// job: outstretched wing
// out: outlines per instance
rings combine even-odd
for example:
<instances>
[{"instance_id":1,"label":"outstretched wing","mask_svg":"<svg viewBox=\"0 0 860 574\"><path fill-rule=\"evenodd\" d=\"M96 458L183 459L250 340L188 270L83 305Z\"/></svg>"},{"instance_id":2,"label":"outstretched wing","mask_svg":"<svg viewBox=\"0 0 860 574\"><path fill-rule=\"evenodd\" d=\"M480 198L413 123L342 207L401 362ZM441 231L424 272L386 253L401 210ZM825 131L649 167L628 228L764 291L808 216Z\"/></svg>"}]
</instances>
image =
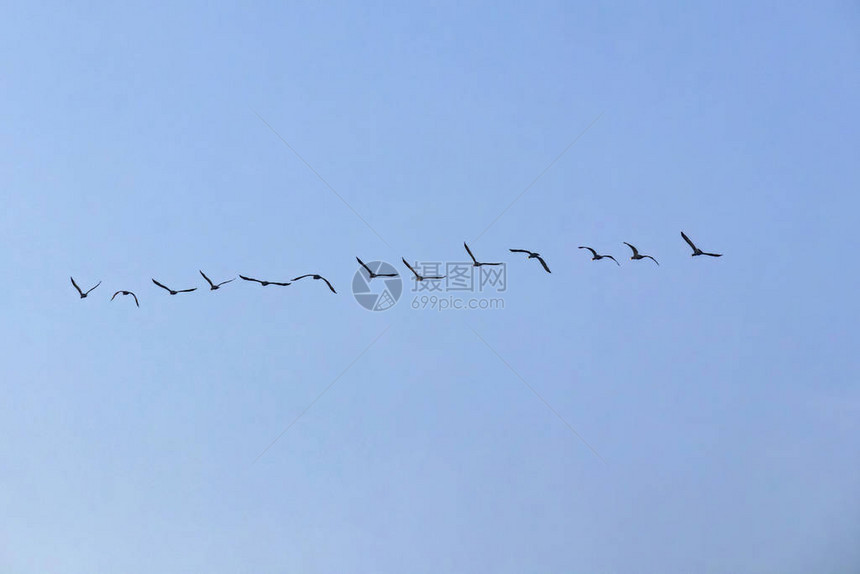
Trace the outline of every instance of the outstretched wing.
<instances>
[{"instance_id":1,"label":"outstretched wing","mask_svg":"<svg viewBox=\"0 0 860 574\"><path fill-rule=\"evenodd\" d=\"M639 253L635 246L627 242L622 242L626 245L632 250L633 254L634 257L638 256Z\"/></svg>"},{"instance_id":2,"label":"outstretched wing","mask_svg":"<svg viewBox=\"0 0 860 574\"><path fill-rule=\"evenodd\" d=\"M152 281L154 284L168 291L169 292L171 292L171 289L169 288L157 281L153 278Z\"/></svg>"},{"instance_id":3,"label":"outstretched wing","mask_svg":"<svg viewBox=\"0 0 860 574\"><path fill-rule=\"evenodd\" d=\"M183 293L196 291L197 288L196 287L188 289L180 290L175 291L178 293Z\"/></svg>"},{"instance_id":4,"label":"outstretched wing","mask_svg":"<svg viewBox=\"0 0 860 574\"><path fill-rule=\"evenodd\" d=\"M719 254L713 253L704 252L701 254L706 255L713 257L721 257L722 255L723 254Z\"/></svg>"},{"instance_id":5,"label":"outstretched wing","mask_svg":"<svg viewBox=\"0 0 860 574\"><path fill-rule=\"evenodd\" d=\"M239 277L244 280L246 281L262 283L262 281L260 280L244 276L240 274Z\"/></svg>"},{"instance_id":6,"label":"outstretched wing","mask_svg":"<svg viewBox=\"0 0 860 574\"><path fill-rule=\"evenodd\" d=\"M406 260L402 257L403 262L417 278L421 278L421 277L411 266Z\"/></svg>"},{"instance_id":7,"label":"outstretched wing","mask_svg":"<svg viewBox=\"0 0 860 574\"><path fill-rule=\"evenodd\" d=\"M83 295L83 293L79 286L78 286L73 278L74 277L70 277L71 282L80 295Z\"/></svg>"},{"instance_id":8,"label":"outstretched wing","mask_svg":"<svg viewBox=\"0 0 860 574\"><path fill-rule=\"evenodd\" d=\"M99 281L96 285L89 289L85 294L86 295L87 295L101 284L101 281Z\"/></svg>"},{"instance_id":9,"label":"outstretched wing","mask_svg":"<svg viewBox=\"0 0 860 574\"><path fill-rule=\"evenodd\" d=\"M231 282L235 280L236 279L234 276L234 278L222 282L216 285L216 287L219 287L223 285Z\"/></svg>"},{"instance_id":10,"label":"outstretched wing","mask_svg":"<svg viewBox=\"0 0 860 574\"><path fill-rule=\"evenodd\" d=\"M509 249L510 252L515 252L526 253L530 255L531 255L531 252L527 250L521 249Z\"/></svg>"},{"instance_id":11,"label":"outstretched wing","mask_svg":"<svg viewBox=\"0 0 860 574\"><path fill-rule=\"evenodd\" d=\"M203 270L199 270L200 273L207 282L209 283L211 287L215 287L215 286L212 282L202 271Z\"/></svg>"},{"instance_id":12,"label":"outstretched wing","mask_svg":"<svg viewBox=\"0 0 860 574\"><path fill-rule=\"evenodd\" d=\"M133 292L129 292L133 297L135 301L137 307L139 308L139 303L138 299L134 293Z\"/></svg>"},{"instance_id":13,"label":"outstretched wing","mask_svg":"<svg viewBox=\"0 0 860 574\"><path fill-rule=\"evenodd\" d=\"M370 269L360 258L356 257L356 259L361 266L367 271L368 275L372 276L374 274L373 273Z\"/></svg>"},{"instance_id":14,"label":"outstretched wing","mask_svg":"<svg viewBox=\"0 0 860 574\"><path fill-rule=\"evenodd\" d=\"M604 257L613 260L619 267L620 265L614 257L610 255L605 255Z\"/></svg>"},{"instance_id":15,"label":"outstretched wing","mask_svg":"<svg viewBox=\"0 0 860 574\"><path fill-rule=\"evenodd\" d=\"M336 294L337 293L336 291L329 281L325 278L321 276L320 275L320 279L324 281L332 292Z\"/></svg>"},{"instance_id":16,"label":"outstretched wing","mask_svg":"<svg viewBox=\"0 0 860 574\"><path fill-rule=\"evenodd\" d=\"M660 265L658 261L653 257L649 255L646 255L643 257L648 258L655 262L658 266Z\"/></svg>"},{"instance_id":17,"label":"outstretched wing","mask_svg":"<svg viewBox=\"0 0 860 574\"><path fill-rule=\"evenodd\" d=\"M692 248L694 252L698 251L697 247L695 245L686 235L683 231L681 231L681 235L682 237L688 245Z\"/></svg>"},{"instance_id":18,"label":"outstretched wing","mask_svg":"<svg viewBox=\"0 0 860 574\"><path fill-rule=\"evenodd\" d=\"M312 276L314 274L306 274L301 276L292 279L292 281L297 281L304 278Z\"/></svg>"},{"instance_id":19,"label":"outstretched wing","mask_svg":"<svg viewBox=\"0 0 860 574\"><path fill-rule=\"evenodd\" d=\"M470 257L473 261L475 263L477 263L477 261L467 244L464 241L464 246Z\"/></svg>"},{"instance_id":20,"label":"outstretched wing","mask_svg":"<svg viewBox=\"0 0 860 574\"><path fill-rule=\"evenodd\" d=\"M118 291L114 293L110 300L111 301L113 301L116 296L122 292L120 291Z\"/></svg>"},{"instance_id":21,"label":"outstretched wing","mask_svg":"<svg viewBox=\"0 0 860 574\"><path fill-rule=\"evenodd\" d=\"M592 253L593 257L597 257L597 252L593 249L589 247L585 246L579 246L579 249L586 249L590 251Z\"/></svg>"},{"instance_id":22,"label":"outstretched wing","mask_svg":"<svg viewBox=\"0 0 860 574\"><path fill-rule=\"evenodd\" d=\"M551 272L548 266L542 257L538 256L537 258L545 270L549 273L551 273Z\"/></svg>"}]
</instances>

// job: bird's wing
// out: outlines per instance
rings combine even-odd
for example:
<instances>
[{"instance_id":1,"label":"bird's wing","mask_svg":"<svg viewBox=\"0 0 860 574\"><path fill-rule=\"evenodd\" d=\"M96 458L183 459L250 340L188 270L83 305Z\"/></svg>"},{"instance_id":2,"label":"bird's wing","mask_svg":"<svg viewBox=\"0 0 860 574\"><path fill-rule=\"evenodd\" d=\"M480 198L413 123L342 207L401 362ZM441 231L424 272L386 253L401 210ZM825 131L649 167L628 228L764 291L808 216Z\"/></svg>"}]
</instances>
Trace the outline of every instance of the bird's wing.
<instances>
[{"instance_id":1,"label":"bird's wing","mask_svg":"<svg viewBox=\"0 0 860 574\"><path fill-rule=\"evenodd\" d=\"M540 262L544 269L549 273L551 273L551 272L548 266L542 257L538 256L537 258Z\"/></svg>"},{"instance_id":2,"label":"bird's wing","mask_svg":"<svg viewBox=\"0 0 860 574\"><path fill-rule=\"evenodd\" d=\"M385 274L381 274L377 273L376 276L379 277L397 277L398 275L397 273Z\"/></svg>"},{"instance_id":3,"label":"bird's wing","mask_svg":"<svg viewBox=\"0 0 860 574\"><path fill-rule=\"evenodd\" d=\"M101 281L99 281L96 285L89 289L85 294L88 294L96 288L101 284Z\"/></svg>"},{"instance_id":4,"label":"bird's wing","mask_svg":"<svg viewBox=\"0 0 860 574\"><path fill-rule=\"evenodd\" d=\"M83 295L83 293L79 286L78 286L73 278L74 277L70 277L71 282L75 288L79 293L79 294Z\"/></svg>"},{"instance_id":5,"label":"bird's wing","mask_svg":"<svg viewBox=\"0 0 860 574\"><path fill-rule=\"evenodd\" d=\"M313 275L314 274L307 274L300 276L293 279L292 280L292 281L296 281Z\"/></svg>"},{"instance_id":6,"label":"bird's wing","mask_svg":"<svg viewBox=\"0 0 860 574\"><path fill-rule=\"evenodd\" d=\"M704 255L706 255L714 257L720 257L723 255L714 253L703 252Z\"/></svg>"},{"instance_id":7,"label":"bird's wing","mask_svg":"<svg viewBox=\"0 0 860 574\"><path fill-rule=\"evenodd\" d=\"M517 252L531 254L531 252L527 250L521 249L509 249L510 252Z\"/></svg>"},{"instance_id":8,"label":"bird's wing","mask_svg":"<svg viewBox=\"0 0 860 574\"><path fill-rule=\"evenodd\" d=\"M196 287L194 288L186 289L182 290L178 290L175 292L179 293L192 292L196 290L197 289Z\"/></svg>"},{"instance_id":9,"label":"bird's wing","mask_svg":"<svg viewBox=\"0 0 860 574\"><path fill-rule=\"evenodd\" d=\"M356 259L363 268L367 271L369 275L373 275L373 273L370 269L360 258L356 257Z\"/></svg>"},{"instance_id":10,"label":"bird's wing","mask_svg":"<svg viewBox=\"0 0 860 574\"><path fill-rule=\"evenodd\" d=\"M326 278L322 277L320 277L328 286L331 291L336 294L337 293L333 286L331 284Z\"/></svg>"},{"instance_id":11,"label":"bird's wing","mask_svg":"<svg viewBox=\"0 0 860 574\"><path fill-rule=\"evenodd\" d=\"M223 285L231 282L235 280L236 279L234 276L234 278L222 282L216 285L219 287Z\"/></svg>"},{"instance_id":12,"label":"bird's wing","mask_svg":"<svg viewBox=\"0 0 860 574\"><path fill-rule=\"evenodd\" d=\"M659 262L652 256L648 255L643 256L650 259L653 261L659 266Z\"/></svg>"},{"instance_id":13,"label":"bird's wing","mask_svg":"<svg viewBox=\"0 0 860 574\"><path fill-rule=\"evenodd\" d=\"M114 293L110 300L113 301L116 296L120 293L122 292L120 291L118 291Z\"/></svg>"},{"instance_id":14,"label":"bird's wing","mask_svg":"<svg viewBox=\"0 0 860 574\"><path fill-rule=\"evenodd\" d=\"M139 308L139 303L138 299L134 293L132 292L129 293L133 296L133 297L135 301L137 307Z\"/></svg>"},{"instance_id":15,"label":"bird's wing","mask_svg":"<svg viewBox=\"0 0 860 574\"><path fill-rule=\"evenodd\" d=\"M595 258L597 255L597 254L595 250L589 247L583 246L579 246L579 249L586 249L590 251L593 255Z\"/></svg>"},{"instance_id":16,"label":"bird's wing","mask_svg":"<svg viewBox=\"0 0 860 574\"><path fill-rule=\"evenodd\" d=\"M411 266L405 259L406 258L402 258L403 263L404 263L417 278L419 278L421 277Z\"/></svg>"},{"instance_id":17,"label":"bird's wing","mask_svg":"<svg viewBox=\"0 0 860 574\"><path fill-rule=\"evenodd\" d=\"M638 255L639 253L635 246L627 242L622 242L626 245L633 251L633 255L634 257Z\"/></svg>"},{"instance_id":18,"label":"bird's wing","mask_svg":"<svg viewBox=\"0 0 860 574\"><path fill-rule=\"evenodd\" d=\"M200 273L204 278L210 285L210 286L214 287L214 285L210 279L201 271L203 270L199 270Z\"/></svg>"},{"instance_id":19,"label":"bird's wing","mask_svg":"<svg viewBox=\"0 0 860 574\"><path fill-rule=\"evenodd\" d=\"M424 279L431 279L433 280L446 278L448 276L426 276L428 277L424 277Z\"/></svg>"},{"instance_id":20,"label":"bird's wing","mask_svg":"<svg viewBox=\"0 0 860 574\"><path fill-rule=\"evenodd\" d=\"M477 263L477 261L467 244L464 241L464 246L470 257L473 261L475 263Z\"/></svg>"},{"instance_id":21,"label":"bird's wing","mask_svg":"<svg viewBox=\"0 0 860 574\"><path fill-rule=\"evenodd\" d=\"M260 280L244 276L240 274L239 277L244 280L254 282L262 283L262 281Z\"/></svg>"},{"instance_id":22,"label":"bird's wing","mask_svg":"<svg viewBox=\"0 0 860 574\"><path fill-rule=\"evenodd\" d=\"M681 235L688 245L692 248L694 252L697 251L697 247L695 245L686 235L683 231L681 231Z\"/></svg>"},{"instance_id":23,"label":"bird's wing","mask_svg":"<svg viewBox=\"0 0 860 574\"><path fill-rule=\"evenodd\" d=\"M270 282L270 284L274 285L283 286L288 286L292 284L289 282Z\"/></svg>"},{"instance_id":24,"label":"bird's wing","mask_svg":"<svg viewBox=\"0 0 860 574\"><path fill-rule=\"evenodd\" d=\"M169 288L157 281L153 278L152 281L154 284L168 291L169 292L172 290Z\"/></svg>"},{"instance_id":25,"label":"bird's wing","mask_svg":"<svg viewBox=\"0 0 860 574\"><path fill-rule=\"evenodd\" d=\"M619 267L620 265L614 257L610 255L605 255L604 257L608 258L614 261Z\"/></svg>"}]
</instances>

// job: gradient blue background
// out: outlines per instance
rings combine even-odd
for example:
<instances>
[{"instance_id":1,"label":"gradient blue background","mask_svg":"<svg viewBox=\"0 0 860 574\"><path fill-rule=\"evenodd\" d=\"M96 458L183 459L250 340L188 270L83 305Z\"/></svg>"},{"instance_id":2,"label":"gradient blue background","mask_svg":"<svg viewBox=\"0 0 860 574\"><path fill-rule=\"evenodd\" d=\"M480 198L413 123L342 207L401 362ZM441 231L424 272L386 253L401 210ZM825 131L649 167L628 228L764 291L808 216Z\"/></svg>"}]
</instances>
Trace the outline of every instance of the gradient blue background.
<instances>
[{"instance_id":1,"label":"gradient blue background","mask_svg":"<svg viewBox=\"0 0 860 574\"><path fill-rule=\"evenodd\" d=\"M860 569L860 380L856 259L860 134L860 8L847 1L822 3L742 2L689 6L673 2L525 3L260 3L251 9L228 3L4 3L0 23L0 243L3 279L0 426L0 571L12 573L346 572L845 573ZM505 310L442 313L409 309L410 291L390 312L368 313L348 293L358 256L398 263L400 258L462 262L466 239L482 259L509 263ZM315 271L333 280L338 297L314 281L267 289L237 281L218 291L171 297L150 283L151 276L175 287L204 286L198 268L221 280L240 273L277 280ZM255 115L263 116L383 238L376 237ZM481 232L593 121L593 126L479 239ZM605 464L539 400L495 351L601 454ZM513 246L541 251L554 273L506 251ZM726 253L722 259L691 258L682 229L705 249ZM589 261L581 243L616 255L624 266ZM255 463L257 456L347 368L335 385ZM661 261L630 262L624 240ZM78 300L68 275L84 287L105 281L87 300ZM119 288L137 291L142 308L109 296Z\"/></svg>"}]
</instances>

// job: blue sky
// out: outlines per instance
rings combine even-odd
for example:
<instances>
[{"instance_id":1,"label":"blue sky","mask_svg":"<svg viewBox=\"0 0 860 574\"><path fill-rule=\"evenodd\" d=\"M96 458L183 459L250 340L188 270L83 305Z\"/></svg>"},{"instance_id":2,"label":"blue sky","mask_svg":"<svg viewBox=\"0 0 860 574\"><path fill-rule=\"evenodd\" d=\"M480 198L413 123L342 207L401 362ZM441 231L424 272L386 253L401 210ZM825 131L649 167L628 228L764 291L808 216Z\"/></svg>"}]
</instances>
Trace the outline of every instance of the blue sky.
<instances>
[{"instance_id":1,"label":"blue sky","mask_svg":"<svg viewBox=\"0 0 860 574\"><path fill-rule=\"evenodd\" d=\"M843 573L860 565L860 406L855 256L860 120L860 11L849 1L820 4L518 3L260 3L250 8L218 2L172 4L14 3L4 5L0 49L0 236L4 263L3 398L0 402L0 566L4 572L393 572L721 572ZM413 311L410 282L394 309L373 313L360 307L349 292L358 257L390 261L465 261L464 240L485 260L507 262L504 310ZM276 281L319 272L334 282L338 296L309 279L282 289L237 281L216 292L205 291L199 268L220 281L240 273ZM536 249L547 259L552 275L507 249ZM691 257L679 230L724 258ZM175 288L202 287L189 295L171 297L150 283L152 276ZM579 245L591 245L623 263L592 262ZM662 263L629 261L626 240ZM104 283L81 301L67 279L72 274L83 287ZM133 289L142 305L109 297L118 289Z\"/></svg>"}]
</instances>

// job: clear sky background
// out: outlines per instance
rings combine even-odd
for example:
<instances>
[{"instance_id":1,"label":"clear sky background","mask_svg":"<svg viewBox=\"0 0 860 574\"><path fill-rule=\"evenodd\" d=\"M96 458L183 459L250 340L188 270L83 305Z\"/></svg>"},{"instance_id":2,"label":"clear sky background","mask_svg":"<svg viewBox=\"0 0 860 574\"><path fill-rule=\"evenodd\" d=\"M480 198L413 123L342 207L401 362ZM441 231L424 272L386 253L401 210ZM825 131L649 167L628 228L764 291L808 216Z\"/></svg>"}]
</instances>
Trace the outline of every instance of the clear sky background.
<instances>
[{"instance_id":1,"label":"clear sky background","mask_svg":"<svg viewBox=\"0 0 860 574\"><path fill-rule=\"evenodd\" d=\"M253 7L215 1L180 4L5 2L0 23L0 241L3 275L0 419L0 571L12 573L343 573L535 572L630 573L847 573L860 569L860 381L856 256L860 181L860 10L855 2L682 5L674 2L542 3L259 3ZM509 263L503 310L442 312L410 309L411 283L396 308L374 314L357 305L349 290L358 257L400 264L398 260L464 261L464 239L482 259ZM205 289L198 268L221 280L243 274L278 280L315 272L329 277L339 294L309 280L281 289L236 281L213 293ZM260 114L368 223L363 223L256 115ZM554 273L507 251L512 247L541 251ZM152 276L174 287L202 287L190 295L171 297L150 283ZM680 231L723 258L691 257ZM615 255L623 265L589 261L583 243ZM661 262L632 262L622 240L632 242ZM82 301L68 282L72 274L83 287L105 283ZM137 292L140 310L127 298L108 299L119 288ZM510 208L504 211L575 139L573 144ZM304 416L257 458L311 404Z\"/></svg>"}]
</instances>

